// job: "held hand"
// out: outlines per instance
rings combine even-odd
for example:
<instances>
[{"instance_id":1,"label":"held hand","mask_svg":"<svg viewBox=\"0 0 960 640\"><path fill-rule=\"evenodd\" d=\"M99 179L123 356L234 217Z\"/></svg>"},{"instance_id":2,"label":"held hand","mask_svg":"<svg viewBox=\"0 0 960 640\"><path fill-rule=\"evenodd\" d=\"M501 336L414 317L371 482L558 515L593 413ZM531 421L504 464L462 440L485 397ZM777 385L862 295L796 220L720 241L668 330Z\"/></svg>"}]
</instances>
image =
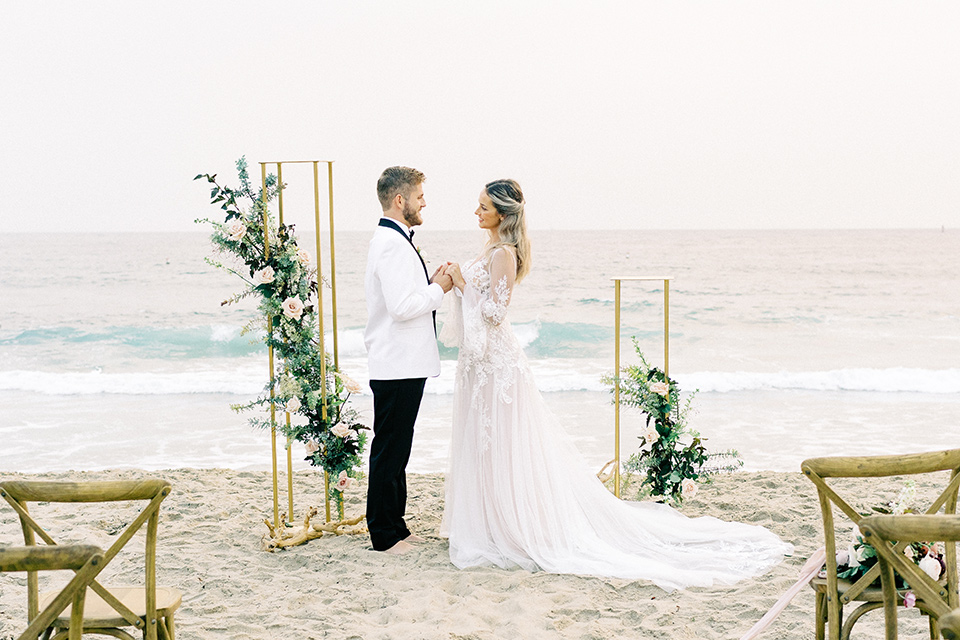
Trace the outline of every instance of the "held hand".
<instances>
[{"instance_id":1,"label":"held hand","mask_svg":"<svg viewBox=\"0 0 960 640\"><path fill-rule=\"evenodd\" d=\"M444 273L450 276L453 281L453 286L462 291L465 284L465 281L462 275L460 267L458 263L448 263L445 269Z\"/></svg>"},{"instance_id":2,"label":"held hand","mask_svg":"<svg viewBox=\"0 0 960 640\"><path fill-rule=\"evenodd\" d=\"M440 266L435 272L431 279L431 283L436 283L440 285L445 293L449 292L453 286L453 279L444 272L446 266Z\"/></svg>"}]
</instances>

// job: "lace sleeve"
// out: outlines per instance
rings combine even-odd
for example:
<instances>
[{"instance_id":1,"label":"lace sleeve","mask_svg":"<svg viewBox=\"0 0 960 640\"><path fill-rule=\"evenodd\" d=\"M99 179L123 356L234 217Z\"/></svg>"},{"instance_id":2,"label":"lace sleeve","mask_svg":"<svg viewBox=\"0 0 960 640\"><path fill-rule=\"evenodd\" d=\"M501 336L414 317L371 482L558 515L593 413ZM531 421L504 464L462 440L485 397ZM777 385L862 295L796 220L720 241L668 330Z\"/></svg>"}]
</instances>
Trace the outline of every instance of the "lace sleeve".
<instances>
[{"instance_id":1,"label":"lace sleeve","mask_svg":"<svg viewBox=\"0 0 960 640\"><path fill-rule=\"evenodd\" d=\"M445 300L451 301L443 304L447 308L443 323L438 338L443 345L449 347L459 347L463 336L462 292L454 288L453 295L445 296Z\"/></svg>"},{"instance_id":2,"label":"lace sleeve","mask_svg":"<svg viewBox=\"0 0 960 640\"><path fill-rule=\"evenodd\" d=\"M483 301L480 307L481 315L484 321L495 326L501 324L505 318L516 277L516 260L512 252L502 247L494 251L490 259L490 288L489 297Z\"/></svg>"}]
</instances>

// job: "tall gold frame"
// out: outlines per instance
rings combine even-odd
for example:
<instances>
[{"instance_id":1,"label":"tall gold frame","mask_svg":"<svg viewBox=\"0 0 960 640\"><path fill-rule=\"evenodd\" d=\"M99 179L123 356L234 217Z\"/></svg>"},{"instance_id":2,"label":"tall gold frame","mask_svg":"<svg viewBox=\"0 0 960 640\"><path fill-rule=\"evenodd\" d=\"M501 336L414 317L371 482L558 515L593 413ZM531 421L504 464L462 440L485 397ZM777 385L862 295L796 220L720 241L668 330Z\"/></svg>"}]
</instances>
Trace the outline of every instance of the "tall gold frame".
<instances>
[{"instance_id":1,"label":"tall gold frame","mask_svg":"<svg viewBox=\"0 0 960 640\"><path fill-rule=\"evenodd\" d=\"M615 440L614 477L614 492L616 497L620 498L620 463L621 459L620 450L620 350L621 324L621 281L662 281L664 296L664 375L669 378L669 284L672 276L633 276L611 278L615 284L615 389L614 393L615 413Z\"/></svg>"},{"instance_id":2,"label":"tall gold frame","mask_svg":"<svg viewBox=\"0 0 960 640\"><path fill-rule=\"evenodd\" d=\"M316 248L316 278L318 297L319 350L325 353L322 271L322 253L319 184L319 164L327 164L327 187L328 191L331 303L333 352L334 366L339 370L337 323L333 186L332 161L309 160L305 161L282 161L260 162L262 186L262 208L264 217L265 253L269 258L269 237L266 178L268 165L276 165L278 188L278 219L280 224L284 223L283 185L282 170L284 164L313 164L313 172ZM277 452L276 406L271 402L271 430L274 522L279 527L279 491ZM293 479L291 441L288 437L286 445L287 456L288 508L286 522L292 522L294 510L293 495ZM327 398L326 377L326 362L324 357L321 361L321 377L324 382L322 389L322 417L326 419ZM329 496L329 474L324 470L324 490L326 523L332 521ZM273 348L269 347L268 351L270 380L274 381L275 369ZM290 412L285 412L288 428L291 420ZM268 327L273 319L268 315ZM275 393L271 387L271 400Z\"/></svg>"}]
</instances>

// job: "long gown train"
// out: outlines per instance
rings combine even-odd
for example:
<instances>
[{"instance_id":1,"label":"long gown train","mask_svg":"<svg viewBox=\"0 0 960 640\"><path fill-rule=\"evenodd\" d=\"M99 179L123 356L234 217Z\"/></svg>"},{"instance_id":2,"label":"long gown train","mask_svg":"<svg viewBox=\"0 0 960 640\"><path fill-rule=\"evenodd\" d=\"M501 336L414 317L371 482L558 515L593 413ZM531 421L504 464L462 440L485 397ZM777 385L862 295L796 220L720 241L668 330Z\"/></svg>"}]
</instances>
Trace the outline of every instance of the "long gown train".
<instances>
[{"instance_id":1,"label":"long gown train","mask_svg":"<svg viewBox=\"0 0 960 640\"><path fill-rule=\"evenodd\" d=\"M442 338L456 342L460 349L454 397L452 447L441 534L449 539L450 561L459 568L488 565L508 568L650 580L666 590L719 583L728 584L765 572L793 548L762 527L704 517L690 518L663 504L620 501L608 491L584 463L543 400L506 316L517 268L511 251L500 248L463 269L467 284L457 297Z\"/></svg>"}]
</instances>

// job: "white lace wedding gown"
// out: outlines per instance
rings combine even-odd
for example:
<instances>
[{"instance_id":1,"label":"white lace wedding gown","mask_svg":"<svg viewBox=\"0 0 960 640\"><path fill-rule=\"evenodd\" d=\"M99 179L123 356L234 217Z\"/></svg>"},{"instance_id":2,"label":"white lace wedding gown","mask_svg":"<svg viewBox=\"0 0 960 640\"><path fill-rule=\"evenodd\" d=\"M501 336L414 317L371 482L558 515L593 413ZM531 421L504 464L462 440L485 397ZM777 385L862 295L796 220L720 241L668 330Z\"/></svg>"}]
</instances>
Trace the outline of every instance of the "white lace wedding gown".
<instances>
[{"instance_id":1,"label":"white lace wedding gown","mask_svg":"<svg viewBox=\"0 0 960 640\"><path fill-rule=\"evenodd\" d=\"M664 504L623 502L610 493L584 463L545 404L506 316L515 278L515 257L502 247L491 256L478 259L464 269L465 290L454 298L454 309L441 337L460 346L454 398L452 448L441 534L449 539L450 561L459 568L488 565L507 568L649 580L666 589L734 582L764 572L793 548L762 527L722 521L711 517L689 518Z\"/></svg>"}]
</instances>

